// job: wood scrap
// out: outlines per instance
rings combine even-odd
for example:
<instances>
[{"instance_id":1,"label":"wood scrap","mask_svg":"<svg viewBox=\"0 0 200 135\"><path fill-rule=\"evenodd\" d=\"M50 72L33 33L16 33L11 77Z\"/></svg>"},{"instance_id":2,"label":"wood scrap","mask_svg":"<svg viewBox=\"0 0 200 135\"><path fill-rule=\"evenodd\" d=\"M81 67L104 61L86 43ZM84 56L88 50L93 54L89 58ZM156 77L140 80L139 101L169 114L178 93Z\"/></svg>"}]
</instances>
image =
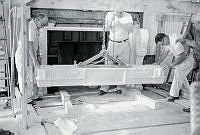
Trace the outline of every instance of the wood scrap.
<instances>
[{"instance_id":1,"label":"wood scrap","mask_svg":"<svg viewBox=\"0 0 200 135\"><path fill-rule=\"evenodd\" d=\"M65 109L66 114L67 112L67 117L72 118L74 118L74 112L72 104L70 100L70 95L65 91L60 91L62 103Z\"/></svg>"},{"instance_id":2,"label":"wood scrap","mask_svg":"<svg viewBox=\"0 0 200 135\"><path fill-rule=\"evenodd\" d=\"M159 101L157 101L148 97L143 95L139 95L138 98L138 99L141 103L142 104L147 106L151 108L152 109L159 109Z\"/></svg>"}]
</instances>

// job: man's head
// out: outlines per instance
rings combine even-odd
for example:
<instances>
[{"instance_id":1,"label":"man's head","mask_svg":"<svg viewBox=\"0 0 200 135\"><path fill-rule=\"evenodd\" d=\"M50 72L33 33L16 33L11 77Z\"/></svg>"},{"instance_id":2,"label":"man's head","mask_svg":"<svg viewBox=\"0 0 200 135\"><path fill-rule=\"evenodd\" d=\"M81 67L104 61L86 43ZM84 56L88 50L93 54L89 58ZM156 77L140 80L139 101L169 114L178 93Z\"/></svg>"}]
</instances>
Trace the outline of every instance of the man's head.
<instances>
[{"instance_id":1,"label":"man's head","mask_svg":"<svg viewBox=\"0 0 200 135\"><path fill-rule=\"evenodd\" d=\"M41 28L48 25L48 18L46 14L40 13L36 16L37 26L39 28Z\"/></svg>"},{"instance_id":2,"label":"man's head","mask_svg":"<svg viewBox=\"0 0 200 135\"><path fill-rule=\"evenodd\" d=\"M170 44L170 41L169 36L163 33L158 33L155 38L155 43L158 44L166 46Z\"/></svg>"},{"instance_id":3,"label":"man's head","mask_svg":"<svg viewBox=\"0 0 200 135\"><path fill-rule=\"evenodd\" d=\"M124 7L122 5L118 4L114 7L116 8L114 12L116 16L120 18L121 17L122 17L124 11Z\"/></svg>"},{"instance_id":4,"label":"man's head","mask_svg":"<svg viewBox=\"0 0 200 135\"><path fill-rule=\"evenodd\" d=\"M114 11L115 16L118 16L116 17L121 18L123 15L123 11Z\"/></svg>"},{"instance_id":5,"label":"man's head","mask_svg":"<svg viewBox=\"0 0 200 135\"><path fill-rule=\"evenodd\" d=\"M196 30L200 31L200 13L197 13L193 15L191 19L191 21L193 24L193 25L196 29Z\"/></svg>"}]
</instances>

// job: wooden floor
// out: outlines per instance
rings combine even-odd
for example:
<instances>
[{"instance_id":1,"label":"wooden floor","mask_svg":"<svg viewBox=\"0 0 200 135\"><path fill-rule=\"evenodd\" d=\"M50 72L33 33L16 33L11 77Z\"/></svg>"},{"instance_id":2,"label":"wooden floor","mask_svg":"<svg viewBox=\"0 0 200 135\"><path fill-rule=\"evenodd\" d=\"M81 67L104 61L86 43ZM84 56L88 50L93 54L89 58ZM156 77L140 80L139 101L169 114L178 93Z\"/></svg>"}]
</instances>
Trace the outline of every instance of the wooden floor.
<instances>
[{"instance_id":1,"label":"wooden floor","mask_svg":"<svg viewBox=\"0 0 200 135\"><path fill-rule=\"evenodd\" d=\"M158 101L160 106L158 110L154 110L144 105L139 104L129 96L120 95L115 93L110 93L101 97L97 93L97 89L92 90L85 87L66 87L67 91L72 95L71 100L73 105L74 111L74 123L77 127L77 130L73 133L76 135L140 135L190 135L190 114L182 111L183 106L189 106L189 101L185 99L180 99L173 103L167 103L165 97L169 94L163 90L148 88L142 92L142 94ZM62 135L59 129L54 122L59 118L66 119L66 113L62 105L60 95L53 95L51 96L46 96L42 101L38 101L35 107L36 113L43 121L42 125L38 123L41 126L35 126L37 124L33 124L35 128L31 127L29 133L27 130L26 135L34 133L34 135L38 133L35 129L43 127L38 134L43 135L42 133L49 135ZM0 128L8 129L12 131L17 134L24 134L17 127L18 120L11 117L11 110L0 110Z\"/></svg>"}]
</instances>

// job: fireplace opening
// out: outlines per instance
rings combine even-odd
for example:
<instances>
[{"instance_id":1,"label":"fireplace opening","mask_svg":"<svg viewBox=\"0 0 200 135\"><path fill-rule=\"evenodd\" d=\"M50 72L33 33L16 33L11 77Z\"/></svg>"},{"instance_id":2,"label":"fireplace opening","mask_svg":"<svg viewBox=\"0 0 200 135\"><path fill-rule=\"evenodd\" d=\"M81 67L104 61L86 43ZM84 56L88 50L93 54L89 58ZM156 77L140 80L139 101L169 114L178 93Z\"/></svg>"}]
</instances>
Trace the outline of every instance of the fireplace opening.
<instances>
[{"instance_id":1,"label":"fireplace opening","mask_svg":"<svg viewBox=\"0 0 200 135\"><path fill-rule=\"evenodd\" d=\"M103 42L103 32L101 31L47 31L47 45L48 49L47 56L47 64L50 65L57 65L55 64L62 65L72 65L76 60L76 63L82 62L88 59L97 54L101 51ZM107 40L107 35L106 37L105 44L107 44L108 38Z\"/></svg>"}]
</instances>

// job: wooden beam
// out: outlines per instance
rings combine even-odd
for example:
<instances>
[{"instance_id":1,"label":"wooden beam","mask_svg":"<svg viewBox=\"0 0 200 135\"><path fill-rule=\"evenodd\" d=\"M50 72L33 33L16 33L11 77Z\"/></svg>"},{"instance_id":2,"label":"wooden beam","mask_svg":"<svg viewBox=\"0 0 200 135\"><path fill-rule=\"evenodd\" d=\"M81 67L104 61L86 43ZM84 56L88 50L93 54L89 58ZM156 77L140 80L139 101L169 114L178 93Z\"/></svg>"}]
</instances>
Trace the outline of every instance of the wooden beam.
<instances>
[{"instance_id":1,"label":"wooden beam","mask_svg":"<svg viewBox=\"0 0 200 135\"><path fill-rule=\"evenodd\" d=\"M44 125L46 129L48 135L63 135L60 131L54 124L48 123L44 123Z\"/></svg>"},{"instance_id":2,"label":"wooden beam","mask_svg":"<svg viewBox=\"0 0 200 135\"><path fill-rule=\"evenodd\" d=\"M48 19L55 20L56 20L56 24L89 24L102 25L103 24L103 20L97 19L89 19L75 18L61 18L51 17Z\"/></svg>"},{"instance_id":3,"label":"wooden beam","mask_svg":"<svg viewBox=\"0 0 200 135\"><path fill-rule=\"evenodd\" d=\"M65 10L57 9L50 9L32 8L31 15L33 17L34 17L39 13L44 13L48 15L50 23L52 21L57 23L58 24L93 24L100 25L102 26L105 19L106 15L108 11L89 10L82 10L64 9ZM130 13L132 15L133 21L138 20L140 21L140 25L142 28L143 22L143 13L141 12L127 12Z\"/></svg>"},{"instance_id":4,"label":"wooden beam","mask_svg":"<svg viewBox=\"0 0 200 135\"><path fill-rule=\"evenodd\" d=\"M27 68L27 64L28 54L27 56L28 49L27 44L28 46L28 23L26 17L26 12L25 7L26 9L25 5L22 5L22 15L21 20L22 24L21 26L23 34L22 35L22 45L23 51L22 53L24 57L23 56L22 71L22 123L23 129L28 129L27 116L27 95L26 78Z\"/></svg>"},{"instance_id":5,"label":"wooden beam","mask_svg":"<svg viewBox=\"0 0 200 135\"><path fill-rule=\"evenodd\" d=\"M65 109L66 114L67 112L67 117L72 118L73 120L74 116L73 107L71 102L70 99L70 95L65 91L64 90L60 91L60 92L62 103Z\"/></svg>"},{"instance_id":6,"label":"wooden beam","mask_svg":"<svg viewBox=\"0 0 200 135\"><path fill-rule=\"evenodd\" d=\"M156 110L160 108L159 103L159 102L153 99L143 95L137 95L138 97L137 96L138 99L141 103L142 104L147 106L151 108L152 109L156 109Z\"/></svg>"},{"instance_id":7,"label":"wooden beam","mask_svg":"<svg viewBox=\"0 0 200 135\"><path fill-rule=\"evenodd\" d=\"M45 30L48 31L103 31L103 28L99 28L87 27L46 27Z\"/></svg>"},{"instance_id":8,"label":"wooden beam","mask_svg":"<svg viewBox=\"0 0 200 135\"><path fill-rule=\"evenodd\" d=\"M154 88L150 87L146 87L143 89L149 90L164 97L168 97L169 94L170 93L164 90Z\"/></svg>"},{"instance_id":9,"label":"wooden beam","mask_svg":"<svg viewBox=\"0 0 200 135\"><path fill-rule=\"evenodd\" d=\"M28 120L28 126L30 127L34 124L39 124L40 126L42 119L39 115L38 115L36 111L31 104L27 104L27 111L29 112L27 112L29 116L27 122Z\"/></svg>"},{"instance_id":10,"label":"wooden beam","mask_svg":"<svg viewBox=\"0 0 200 135\"><path fill-rule=\"evenodd\" d=\"M69 9L86 10L107 10L111 11L115 10L119 8L125 11L131 11L140 12L144 12L144 2L140 0L118 0L117 3L113 1L105 0L83 0L79 0L73 1L75 0L71 0L63 1L65 0L60 1L50 0L46 1L40 0L36 0L32 2L31 1L30 6L37 8L41 8L58 9Z\"/></svg>"}]
</instances>

